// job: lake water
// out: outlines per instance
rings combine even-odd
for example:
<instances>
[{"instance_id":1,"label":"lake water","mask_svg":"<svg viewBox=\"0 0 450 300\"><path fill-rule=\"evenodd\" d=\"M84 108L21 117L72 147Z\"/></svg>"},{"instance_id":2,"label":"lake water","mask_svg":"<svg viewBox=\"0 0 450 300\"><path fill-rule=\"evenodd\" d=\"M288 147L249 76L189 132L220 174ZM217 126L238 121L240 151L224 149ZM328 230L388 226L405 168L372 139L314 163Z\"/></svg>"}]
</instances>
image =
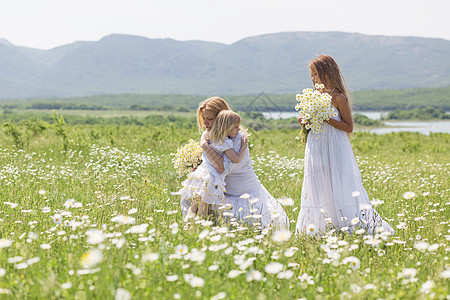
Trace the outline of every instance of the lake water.
<instances>
[{"instance_id":1,"label":"lake water","mask_svg":"<svg viewBox=\"0 0 450 300\"><path fill-rule=\"evenodd\" d=\"M384 124L389 127L378 128L368 129L363 131L368 131L372 133L382 134L394 132L403 132L401 131L418 132L427 135L431 132L436 133L440 132L445 133L450 133L450 120L445 120L441 121L417 121L413 122L407 121L384 121ZM280 119L286 119L299 116L297 112L261 112L265 118ZM386 111L354 111L353 113L361 114L366 116L371 119L379 119L383 116L386 116L388 112Z\"/></svg>"},{"instance_id":2,"label":"lake water","mask_svg":"<svg viewBox=\"0 0 450 300\"><path fill-rule=\"evenodd\" d=\"M382 134L394 132L403 132L401 131L418 132L427 135L431 133L431 132L436 133L450 133L450 121L446 120L447 121L428 121L412 122L404 121L400 122L400 121L395 122L385 121L384 124L390 127L376 128L365 130L373 133Z\"/></svg>"}]
</instances>

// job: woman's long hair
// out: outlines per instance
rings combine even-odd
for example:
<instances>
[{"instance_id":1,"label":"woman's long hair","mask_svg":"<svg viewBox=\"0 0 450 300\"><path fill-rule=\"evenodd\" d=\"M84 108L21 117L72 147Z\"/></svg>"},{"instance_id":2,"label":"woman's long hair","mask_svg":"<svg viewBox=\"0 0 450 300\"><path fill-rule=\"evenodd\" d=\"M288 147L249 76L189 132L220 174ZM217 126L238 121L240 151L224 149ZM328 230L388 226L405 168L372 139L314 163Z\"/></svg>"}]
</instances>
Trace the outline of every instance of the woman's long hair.
<instances>
[{"instance_id":1,"label":"woman's long hair","mask_svg":"<svg viewBox=\"0 0 450 300\"><path fill-rule=\"evenodd\" d=\"M242 118L236 113L230 110L222 110L217 116L213 124L211 129L208 134L208 138L215 144L221 145L227 136L228 137L233 128L240 125Z\"/></svg>"},{"instance_id":2,"label":"woman's long hair","mask_svg":"<svg viewBox=\"0 0 450 300\"><path fill-rule=\"evenodd\" d=\"M214 114L216 116L223 110L232 110L229 106L226 101L219 97L214 96L216 97L211 97L205 100L200 103L197 112L197 125L200 132L202 132L205 126L204 123L202 114L204 113L202 112L210 112Z\"/></svg>"},{"instance_id":3,"label":"woman's long hair","mask_svg":"<svg viewBox=\"0 0 450 300\"><path fill-rule=\"evenodd\" d=\"M327 55L322 55L317 58L311 61L309 67L314 66L318 74L320 79L326 86L334 88L338 92L343 93L346 97L351 111L351 105L350 96L348 92L348 88L342 73L338 65L332 57Z\"/></svg>"}]
</instances>

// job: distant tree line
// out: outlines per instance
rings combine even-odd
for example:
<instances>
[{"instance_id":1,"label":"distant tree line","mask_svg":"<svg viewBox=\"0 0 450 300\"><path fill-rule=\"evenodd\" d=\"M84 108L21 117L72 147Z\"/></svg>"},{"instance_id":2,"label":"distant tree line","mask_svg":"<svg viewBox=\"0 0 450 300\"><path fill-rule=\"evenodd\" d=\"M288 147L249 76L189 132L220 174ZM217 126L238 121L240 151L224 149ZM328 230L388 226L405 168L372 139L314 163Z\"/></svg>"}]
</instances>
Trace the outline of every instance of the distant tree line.
<instances>
[{"instance_id":1,"label":"distant tree line","mask_svg":"<svg viewBox=\"0 0 450 300\"><path fill-rule=\"evenodd\" d=\"M82 104L72 103L42 103L38 102L36 103L32 103L29 107L29 108L34 109L45 109L66 110L108 110L108 107L102 105L88 104L80 103Z\"/></svg>"},{"instance_id":2,"label":"distant tree line","mask_svg":"<svg viewBox=\"0 0 450 300\"><path fill-rule=\"evenodd\" d=\"M425 108L415 108L411 110L396 110L389 112L385 119L390 120L423 120L444 119L450 119L450 115L446 113L443 109L439 109L431 107L427 107Z\"/></svg>"},{"instance_id":3,"label":"distant tree line","mask_svg":"<svg viewBox=\"0 0 450 300\"><path fill-rule=\"evenodd\" d=\"M363 126L381 126L382 124L383 123L379 120L377 120L371 119L364 115L360 114L353 114L353 120L355 124Z\"/></svg>"},{"instance_id":4,"label":"distant tree line","mask_svg":"<svg viewBox=\"0 0 450 300\"><path fill-rule=\"evenodd\" d=\"M450 111L450 103L449 98L450 90L450 86L445 87L427 88L402 89L400 90L363 90L350 92L354 109L359 110L411 110L415 108L425 108L429 106L442 109L446 111Z\"/></svg>"},{"instance_id":5,"label":"distant tree line","mask_svg":"<svg viewBox=\"0 0 450 300\"><path fill-rule=\"evenodd\" d=\"M184 105L182 106L176 107L172 105L159 105L155 106L147 105L140 105L137 104L129 106L129 110L133 110L150 111L163 111L182 112L187 112L192 111Z\"/></svg>"},{"instance_id":6,"label":"distant tree line","mask_svg":"<svg viewBox=\"0 0 450 300\"><path fill-rule=\"evenodd\" d=\"M167 95L145 94L118 94L114 95L100 95L81 97L59 98L2 100L3 109L25 108L46 109L83 109L102 110L106 109L117 110L142 110L165 111L189 111L196 110L200 102L209 97L208 95ZM415 108L424 108L430 106L450 112L450 103L449 99L450 91L450 86L445 87L404 89L400 90L367 90L351 91L351 103L355 111L368 110L411 110ZM296 103L295 94L267 94L265 98L257 95L216 95L223 97L230 105L232 109L243 111L293 111Z\"/></svg>"},{"instance_id":7,"label":"distant tree line","mask_svg":"<svg viewBox=\"0 0 450 300\"><path fill-rule=\"evenodd\" d=\"M196 128L196 117L183 117L171 115L164 116L160 115L151 115L144 117L137 117L133 116L127 117L105 117L89 115L66 114L64 118L65 123L69 125L128 125L147 126L150 124L154 126L174 126L177 128ZM43 113L16 113L9 111L4 112L0 116L0 123L4 123L8 122L15 123L21 123L31 119L41 121L50 124L56 123L53 114Z\"/></svg>"},{"instance_id":8,"label":"distant tree line","mask_svg":"<svg viewBox=\"0 0 450 300\"><path fill-rule=\"evenodd\" d=\"M112 125L161 126L165 127L169 126L177 128L196 128L197 125L195 116L188 117L184 116L166 115L162 115L154 114L143 117L130 116L114 117L103 117L100 115L86 115L68 114L64 116L64 121L69 125ZM246 128L251 128L256 131L274 129L279 129L300 128L296 117L285 119L266 119L261 112L247 112L237 111L243 117L243 126ZM55 121L53 114L43 113L33 113L29 112L23 113L16 113L11 110L4 110L0 115L0 123L5 122L20 123L31 119L53 124ZM355 124L365 126L379 126L383 124L378 120L373 120L363 115L355 114L354 119Z\"/></svg>"},{"instance_id":9,"label":"distant tree line","mask_svg":"<svg viewBox=\"0 0 450 300\"><path fill-rule=\"evenodd\" d=\"M151 126L169 127L180 128L197 128L196 116L189 117L170 115L149 115L145 117L138 117L134 116L128 117L111 117L107 118L99 116L82 115L66 114L64 118L65 123L69 125L120 125ZM239 112L243 118L243 127L252 129L258 131L260 130L275 129L300 128L296 118L284 119L266 119L261 113L255 112L248 113L244 112ZM53 115L44 113L25 113L3 112L0 116L0 123L22 123L30 119L39 120L45 123L52 124L56 123Z\"/></svg>"}]
</instances>

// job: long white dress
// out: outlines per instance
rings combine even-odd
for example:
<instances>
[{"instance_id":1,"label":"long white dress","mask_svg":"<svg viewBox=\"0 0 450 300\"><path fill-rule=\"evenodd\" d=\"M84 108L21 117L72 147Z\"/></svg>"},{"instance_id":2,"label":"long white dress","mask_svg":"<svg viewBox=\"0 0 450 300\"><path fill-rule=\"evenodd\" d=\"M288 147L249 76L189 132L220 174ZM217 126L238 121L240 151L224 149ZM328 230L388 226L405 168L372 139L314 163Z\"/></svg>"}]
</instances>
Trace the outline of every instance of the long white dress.
<instances>
[{"instance_id":1,"label":"long white dress","mask_svg":"<svg viewBox=\"0 0 450 300\"><path fill-rule=\"evenodd\" d=\"M225 195L226 203L232 207L230 211L239 222L251 223L256 225L260 224L264 228L269 227L281 229L289 229L289 220L284 210L277 200L273 197L261 183L255 173L252 164L248 147L240 163L236 164L231 163L228 157L224 155L225 181ZM235 152L239 151L241 144L241 132L235 138L231 138Z\"/></svg>"},{"instance_id":2,"label":"long white dress","mask_svg":"<svg viewBox=\"0 0 450 300\"><path fill-rule=\"evenodd\" d=\"M305 233L306 228L311 224L315 225L316 232L324 232L326 229L348 227L351 232L357 225L371 232L377 227L382 227L385 231L394 232L391 226L382 219L370 203L368 194L363 186L360 171L357 165L347 133L324 122L323 132L315 133L311 131L308 135L305 152L304 178L302 188L301 207L296 226L296 234ZM341 121L341 114L333 105L333 112L337 112L334 120ZM361 221L352 227L351 220L357 217Z\"/></svg>"},{"instance_id":3,"label":"long white dress","mask_svg":"<svg viewBox=\"0 0 450 300\"><path fill-rule=\"evenodd\" d=\"M211 209L216 210L228 220L235 218L237 222L251 224L265 228L288 228L289 223L286 213L278 202L265 188L260 182L255 174L251 163L251 159L248 148L247 148L243 158L240 163L236 164L232 163L228 157L222 152L229 148L230 140L234 150L237 152L241 149L241 138L243 133L241 132L234 138L229 139L221 146L211 144L211 147L224 158L224 167L225 171L221 174L216 171L205 155L202 156L203 162L196 170L188 175L188 179L182 182L183 188L172 194L181 195L181 207L184 217L188 210L192 200L198 194L204 202L211 204Z\"/></svg>"}]
</instances>

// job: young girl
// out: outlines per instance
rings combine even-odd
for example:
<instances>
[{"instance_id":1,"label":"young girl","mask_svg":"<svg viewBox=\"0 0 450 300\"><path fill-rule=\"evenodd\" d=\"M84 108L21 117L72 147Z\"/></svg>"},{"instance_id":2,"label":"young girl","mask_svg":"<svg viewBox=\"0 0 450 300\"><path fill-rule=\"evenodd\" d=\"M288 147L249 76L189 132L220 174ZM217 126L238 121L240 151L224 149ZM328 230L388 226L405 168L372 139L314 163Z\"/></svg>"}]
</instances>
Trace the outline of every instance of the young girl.
<instances>
[{"instance_id":1,"label":"young girl","mask_svg":"<svg viewBox=\"0 0 450 300\"><path fill-rule=\"evenodd\" d=\"M223 128L225 123L224 119L231 118L232 112L226 101L218 97L211 97L200 103L197 113L197 123L200 130L207 129L203 132L200 144L203 150L202 155L203 162L195 172L188 174L188 179L182 183L183 187L177 194L181 195L180 205L184 217L189 216L188 212L192 214L197 209L195 205L191 207L192 200L198 201L204 210L212 209L221 212L221 208L227 208L227 220L235 220L239 222L248 223L265 228L289 228L289 221L285 212L281 206L259 181L253 169L246 135L244 131L225 133L223 134L224 140L223 144L219 145L220 140L214 132L220 132L219 128ZM240 151L244 151L242 159L239 163L233 163L228 156L238 155ZM231 140L234 152L230 152L232 148L228 148L230 145L228 140ZM237 131L237 121L233 129Z\"/></svg>"},{"instance_id":2,"label":"young girl","mask_svg":"<svg viewBox=\"0 0 450 300\"><path fill-rule=\"evenodd\" d=\"M370 232L379 227L386 231L393 232L392 227L382 219L370 204L368 195L363 186L360 173L350 144L348 136L353 130L352 116L347 89L341 72L337 64L331 56L323 55L310 62L310 71L313 84L322 84L326 87L322 90L332 96L331 104L333 111L338 113L323 125L324 131L317 134L308 134L305 152L304 180L302 188L301 207L296 226L296 234L304 233L309 225L314 225L319 232L323 232L329 228L336 228L349 227L350 232L354 223ZM299 122L303 126L301 118Z\"/></svg>"},{"instance_id":3,"label":"young girl","mask_svg":"<svg viewBox=\"0 0 450 300\"><path fill-rule=\"evenodd\" d=\"M265 228L279 228L288 229L289 225L289 221L285 212L281 206L277 201L265 188L260 182L257 177L252 166L252 161L249 153L246 133L240 129L240 116L235 122L233 117L238 115L231 111L226 110L220 112L215 119L208 135L212 147L217 151L225 154L223 158L224 171L221 175L224 181L226 190L224 193L223 205L219 207L215 206L208 202L202 204L198 210L202 211L202 205L215 209L226 209L228 220L234 219L239 222L250 224L254 226ZM230 134L220 128L231 128ZM222 140L224 138L223 146L217 147ZM236 152L238 157L234 158ZM240 155L243 150L243 156Z\"/></svg>"},{"instance_id":4,"label":"young girl","mask_svg":"<svg viewBox=\"0 0 450 300\"><path fill-rule=\"evenodd\" d=\"M225 203L225 198L224 194L225 188L224 174L219 174L211 165L208 161L207 157L203 155L203 162L194 172L188 175L188 179L181 184L184 186L177 194L182 195L184 199L192 201L185 218L190 218L194 216L198 213L206 218L210 207L214 208ZM230 110L222 110L217 116L209 131L205 131L204 137L210 141L210 145L222 158L225 154L231 162L235 164L239 163L242 159L247 149L247 138L242 139L242 143L239 151L235 152L231 138L235 138L241 130L240 124L242 119L238 114Z\"/></svg>"}]
</instances>

